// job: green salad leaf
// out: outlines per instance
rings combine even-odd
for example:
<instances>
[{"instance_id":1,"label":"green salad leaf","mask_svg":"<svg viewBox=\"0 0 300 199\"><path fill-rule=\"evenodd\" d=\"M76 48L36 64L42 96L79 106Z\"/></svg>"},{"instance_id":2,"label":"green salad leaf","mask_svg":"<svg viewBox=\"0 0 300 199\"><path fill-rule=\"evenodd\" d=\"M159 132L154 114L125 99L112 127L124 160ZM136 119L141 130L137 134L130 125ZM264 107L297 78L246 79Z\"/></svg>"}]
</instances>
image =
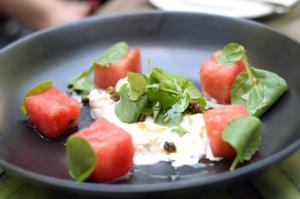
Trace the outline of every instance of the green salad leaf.
<instances>
[{"instance_id":1,"label":"green salad leaf","mask_svg":"<svg viewBox=\"0 0 300 199\"><path fill-rule=\"evenodd\" d=\"M125 121L128 123L136 122L137 117L142 113L147 116L152 115L154 119L155 123L165 126L172 127L180 124L182 120L183 114L191 102L199 104L204 109L206 102L199 91L194 84L183 76L169 73L161 69L156 67L146 75L129 72L127 77L128 81L128 88L124 88L119 91L121 98L120 103L118 103L116 109L118 108L117 115L121 121ZM143 101L144 96L147 96L147 100ZM131 116L128 117L123 113L127 113Z\"/></svg>"},{"instance_id":2,"label":"green salad leaf","mask_svg":"<svg viewBox=\"0 0 300 199\"><path fill-rule=\"evenodd\" d=\"M115 112L117 116L120 120L121 121L125 123L136 123L139 116L142 112L144 107L147 105L148 101L148 96L146 93L141 96L140 97L138 100L134 101L130 100L129 95L128 97L129 90L129 86L130 85L126 84L122 86L119 91L120 97L120 99L115 108Z\"/></svg>"},{"instance_id":3,"label":"green salad leaf","mask_svg":"<svg viewBox=\"0 0 300 199\"><path fill-rule=\"evenodd\" d=\"M190 97L190 100L193 101L199 102L199 103L203 109L204 108L206 107L206 101L203 97L201 93L197 88L191 81L189 85L186 89L186 91Z\"/></svg>"},{"instance_id":4,"label":"green salad leaf","mask_svg":"<svg viewBox=\"0 0 300 199\"><path fill-rule=\"evenodd\" d=\"M286 81L275 73L264 70L253 68L251 68L251 74L247 72L238 75L231 89L231 99L232 103L237 104L244 104L251 113L252 114L258 117L262 115L287 89L287 85Z\"/></svg>"},{"instance_id":5,"label":"green salad leaf","mask_svg":"<svg viewBox=\"0 0 300 199\"><path fill-rule=\"evenodd\" d=\"M155 101L161 102L160 103L160 104L163 110L167 110L173 106L171 105L178 103L182 98L182 87L178 84L177 79L178 76L173 76L165 71L162 71L164 70L158 68L154 68L150 74L149 81L148 91L150 100L154 102Z\"/></svg>"},{"instance_id":6,"label":"green salad leaf","mask_svg":"<svg viewBox=\"0 0 300 199\"><path fill-rule=\"evenodd\" d=\"M93 66L91 66L88 70L83 72L79 74L73 78L69 80L68 91L69 93L76 92L77 94L84 95L88 93L93 87L93 83L92 82L89 78L93 71Z\"/></svg>"},{"instance_id":7,"label":"green salad leaf","mask_svg":"<svg viewBox=\"0 0 300 199\"><path fill-rule=\"evenodd\" d=\"M66 147L68 167L70 176L77 181L83 181L87 179L91 174L94 170L96 166L96 162L97 158L95 152L92 147L84 138L76 136L70 136L67 141Z\"/></svg>"},{"instance_id":8,"label":"green salad leaf","mask_svg":"<svg viewBox=\"0 0 300 199\"><path fill-rule=\"evenodd\" d=\"M162 111L160 111L155 118L155 123L158 124L162 126L172 127L177 125L180 124L183 118L183 114L182 113L178 113L174 114L171 116L169 116L166 112Z\"/></svg>"},{"instance_id":9,"label":"green salad leaf","mask_svg":"<svg viewBox=\"0 0 300 199\"><path fill-rule=\"evenodd\" d=\"M245 51L244 47L236 43L229 43L222 49L222 53L217 57L217 61L222 64L231 64L242 59L245 53Z\"/></svg>"},{"instance_id":10,"label":"green salad leaf","mask_svg":"<svg viewBox=\"0 0 300 199\"><path fill-rule=\"evenodd\" d=\"M272 72L265 70L255 68L249 64L244 47L236 43L230 43L223 48L221 54L217 58L218 61L223 64L229 64L234 63L237 61L242 60L245 66L246 71L239 74L235 80L230 90L231 94L231 103L236 104L244 104L251 113L253 115L259 117L287 90L288 86L286 81L278 75Z\"/></svg>"},{"instance_id":11,"label":"green salad leaf","mask_svg":"<svg viewBox=\"0 0 300 199\"><path fill-rule=\"evenodd\" d=\"M100 66L101 67L109 67L109 64L112 64L125 58L128 52L128 46L126 42L118 42L104 52L99 58L94 61L94 64L96 64Z\"/></svg>"},{"instance_id":12,"label":"green salad leaf","mask_svg":"<svg viewBox=\"0 0 300 199\"><path fill-rule=\"evenodd\" d=\"M250 115L242 117L233 120L228 124L227 124L223 130L222 135L223 140L229 143L235 150L237 154L229 170L234 170L238 164L251 159L255 152L259 149L261 142L261 121L256 117Z\"/></svg>"},{"instance_id":13,"label":"green salad leaf","mask_svg":"<svg viewBox=\"0 0 300 199\"><path fill-rule=\"evenodd\" d=\"M38 84L32 87L24 96L22 101L21 110L23 114L27 114L27 112L25 104L25 99L26 97L41 93L42 92L48 90L48 89L53 87L54 82L51 80L47 80L49 81L45 81Z\"/></svg>"},{"instance_id":14,"label":"green salad leaf","mask_svg":"<svg viewBox=\"0 0 300 199\"><path fill-rule=\"evenodd\" d=\"M135 101L139 99L139 97L145 93L147 88L147 81L144 75L143 75L139 73L128 72L127 81L128 79L129 87L129 91L128 95L130 99L130 100Z\"/></svg>"}]
</instances>

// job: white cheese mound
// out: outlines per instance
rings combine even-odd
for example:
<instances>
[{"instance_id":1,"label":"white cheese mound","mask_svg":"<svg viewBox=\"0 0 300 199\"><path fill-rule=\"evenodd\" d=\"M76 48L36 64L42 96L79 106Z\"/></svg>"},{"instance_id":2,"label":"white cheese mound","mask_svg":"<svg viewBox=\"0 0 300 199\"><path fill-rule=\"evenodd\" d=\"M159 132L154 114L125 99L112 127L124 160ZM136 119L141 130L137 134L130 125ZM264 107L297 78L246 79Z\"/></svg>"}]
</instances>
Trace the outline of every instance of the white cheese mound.
<instances>
[{"instance_id":1,"label":"white cheese mound","mask_svg":"<svg viewBox=\"0 0 300 199\"><path fill-rule=\"evenodd\" d=\"M207 139L204 121L202 114L185 115L180 126L188 131L182 136L176 133L172 132L172 128L162 126L155 124L152 117L147 117L145 121L131 124L124 123L119 120L115 113L115 107L116 103L110 99L110 95L106 91L93 89L89 95L89 101L91 109L91 114L94 119L103 118L107 120L123 129L131 135L135 148L134 163L137 165L145 165L154 164L162 161L171 162L174 167L179 167L185 165L193 165L198 163L201 158L205 157L210 160L217 161L221 159L213 156L212 152ZM164 149L165 142L171 142L175 144L176 148L176 152L172 153L167 153ZM124 83L123 79L119 84L119 86Z\"/></svg>"}]
</instances>

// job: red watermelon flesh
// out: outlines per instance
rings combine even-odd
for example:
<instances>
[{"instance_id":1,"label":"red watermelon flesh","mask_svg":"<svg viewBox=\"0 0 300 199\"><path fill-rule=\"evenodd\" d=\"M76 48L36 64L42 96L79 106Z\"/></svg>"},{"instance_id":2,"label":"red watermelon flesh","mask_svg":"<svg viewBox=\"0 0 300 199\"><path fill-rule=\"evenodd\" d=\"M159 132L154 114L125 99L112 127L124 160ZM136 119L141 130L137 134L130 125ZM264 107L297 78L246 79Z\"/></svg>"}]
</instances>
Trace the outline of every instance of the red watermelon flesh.
<instances>
[{"instance_id":1,"label":"red watermelon flesh","mask_svg":"<svg viewBox=\"0 0 300 199\"><path fill-rule=\"evenodd\" d=\"M73 136L79 136L87 140L95 151L97 158L96 163L96 167L92 174L91 173L90 179L99 182L110 182L116 179L125 175L129 172L132 167L133 163L134 151L134 147L132 141L131 135L122 129L104 119L99 119L94 122L88 127L81 130Z\"/></svg>"},{"instance_id":2,"label":"red watermelon flesh","mask_svg":"<svg viewBox=\"0 0 300 199\"><path fill-rule=\"evenodd\" d=\"M141 61L140 50L136 48L130 48L129 47L127 56L122 60L118 61L115 63L111 64L107 67L103 67L99 65L95 65L94 70L94 81L95 87L105 89L110 86L115 86L118 81L119 80L127 76L127 72L129 71L138 73L141 72Z\"/></svg>"},{"instance_id":3,"label":"red watermelon flesh","mask_svg":"<svg viewBox=\"0 0 300 199\"><path fill-rule=\"evenodd\" d=\"M74 99L68 96L63 92L56 88L52 88L35 95L29 96L25 98L25 104L29 119L30 123L36 126L40 133L47 137L52 138L56 137L64 133L69 129L73 128L77 126L80 113L80 104Z\"/></svg>"},{"instance_id":4,"label":"red watermelon flesh","mask_svg":"<svg viewBox=\"0 0 300 199\"><path fill-rule=\"evenodd\" d=\"M200 69L200 80L201 86L204 92L210 97L214 98L217 102L226 104L230 103L230 90L236 78L241 72L245 71L244 63L241 60L233 64L221 64L217 62L217 57L222 51L217 51L212 55L211 59L201 64Z\"/></svg>"},{"instance_id":5,"label":"red watermelon flesh","mask_svg":"<svg viewBox=\"0 0 300 199\"><path fill-rule=\"evenodd\" d=\"M210 146L213 152L214 156L221 157L225 158L234 157L236 153L235 152L231 145L224 141L222 137L222 132L225 127L231 120L236 119L240 117L248 115L248 112L244 105L227 105L222 107L211 109L204 113L204 117L207 134L209 141Z\"/></svg>"}]
</instances>

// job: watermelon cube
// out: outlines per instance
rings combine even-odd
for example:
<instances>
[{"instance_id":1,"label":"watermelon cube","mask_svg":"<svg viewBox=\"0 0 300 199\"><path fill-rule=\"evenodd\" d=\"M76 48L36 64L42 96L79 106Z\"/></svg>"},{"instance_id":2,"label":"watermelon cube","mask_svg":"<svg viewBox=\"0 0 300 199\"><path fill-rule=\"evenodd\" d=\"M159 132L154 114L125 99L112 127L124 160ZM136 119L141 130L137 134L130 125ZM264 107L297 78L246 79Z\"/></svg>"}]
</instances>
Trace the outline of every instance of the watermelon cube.
<instances>
[{"instance_id":1,"label":"watermelon cube","mask_svg":"<svg viewBox=\"0 0 300 199\"><path fill-rule=\"evenodd\" d=\"M216 109L211 109L204 113L204 118L206 129L207 134L210 146L214 155L214 156L226 158L234 157L236 153L235 152L235 151L230 144L224 141L222 137L222 132L225 127L231 120L236 119L243 116L247 116L248 112L245 106L240 104L236 105L227 105L222 107L214 108Z\"/></svg>"},{"instance_id":2,"label":"watermelon cube","mask_svg":"<svg viewBox=\"0 0 300 199\"><path fill-rule=\"evenodd\" d=\"M95 64L94 69L94 84L96 88L100 88L105 89L109 87L109 86L113 86L114 87L118 81L119 80L127 76L127 72L129 71L138 73L141 72L141 61L140 50L136 48L129 48L126 57L122 60L121 60L109 65L108 67L103 67L100 65Z\"/></svg>"},{"instance_id":3,"label":"watermelon cube","mask_svg":"<svg viewBox=\"0 0 300 199\"><path fill-rule=\"evenodd\" d=\"M132 141L131 135L122 129L110 122L104 119L100 119L95 121L88 127L81 130L72 136L78 136L83 138L90 144L94 151L96 155L96 166L89 179L93 180L97 182L110 182L115 180L125 175L129 172L132 167L133 163L134 151L134 147Z\"/></svg>"},{"instance_id":4,"label":"watermelon cube","mask_svg":"<svg viewBox=\"0 0 300 199\"><path fill-rule=\"evenodd\" d=\"M200 80L201 86L205 94L214 99L218 102L226 104L230 103L230 90L236 78L241 72L245 71L244 63L240 60L235 63L231 64L222 64L217 61L217 57L222 51L217 51L212 55L211 59L201 64L200 69Z\"/></svg>"},{"instance_id":5,"label":"watermelon cube","mask_svg":"<svg viewBox=\"0 0 300 199\"><path fill-rule=\"evenodd\" d=\"M34 125L40 132L42 134L47 137L52 138L56 137L64 133L69 129L71 129L77 126L78 121L80 113L80 104L74 99L68 96L63 92L58 89L53 87L48 89L45 91L25 98L25 104L30 123Z\"/></svg>"}]
</instances>

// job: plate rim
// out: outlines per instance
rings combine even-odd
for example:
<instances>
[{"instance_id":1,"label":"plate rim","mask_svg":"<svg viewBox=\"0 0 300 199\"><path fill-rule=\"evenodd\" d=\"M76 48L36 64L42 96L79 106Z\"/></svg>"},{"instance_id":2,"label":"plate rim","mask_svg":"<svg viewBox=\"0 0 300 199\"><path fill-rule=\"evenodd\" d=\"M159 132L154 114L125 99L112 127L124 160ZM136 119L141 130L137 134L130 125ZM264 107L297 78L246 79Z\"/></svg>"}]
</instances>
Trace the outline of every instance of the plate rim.
<instances>
[{"instance_id":1,"label":"plate rim","mask_svg":"<svg viewBox=\"0 0 300 199\"><path fill-rule=\"evenodd\" d=\"M300 140L297 140L291 145L278 152L277 153L266 158L239 168L232 172L229 171L203 178L204 179L189 179L181 181L173 181L156 184L145 184L141 185L123 184L109 184L87 183L89 182L80 183L73 181L54 177L36 173L16 166L1 159L0 160L0 166L9 173L30 182L62 190L71 190L74 192L109 195L132 194L156 192L163 192L204 187L222 183L242 177L261 170L279 161L300 147ZM276 33L290 41L299 44L298 42L270 27L257 22L245 19L241 19L211 14L198 13L180 12L150 11L141 11L139 12L125 12L105 14L100 16L95 16L75 22L46 29L32 34L18 40L0 50L0 56L22 43L53 31L57 31L74 26L78 26L85 23L92 23L101 20L125 17L137 17L141 15L198 15L198 17L211 17L235 21L260 27Z\"/></svg>"},{"instance_id":2,"label":"plate rim","mask_svg":"<svg viewBox=\"0 0 300 199\"><path fill-rule=\"evenodd\" d=\"M263 7L268 8L269 11L261 12L257 14L248 15L244 15L234 16L237 17L241 17L247 19L252 19L259 18L271 15L276 13L275 9L272 6L265 3L256 2L252 2L250 3L256 4L261 6L265 6ZM170 8L169 9L165 6L163 6L165 1L157 0L148 0L153 6L160 9L164 11L175 11L174 9ZM212 13L200 11L179 11L182 12L191 12L207 14L211 14L223 16L227 16L228 18L228 15L224 15L215 13Z\"/></svg>"}]
</instances>

